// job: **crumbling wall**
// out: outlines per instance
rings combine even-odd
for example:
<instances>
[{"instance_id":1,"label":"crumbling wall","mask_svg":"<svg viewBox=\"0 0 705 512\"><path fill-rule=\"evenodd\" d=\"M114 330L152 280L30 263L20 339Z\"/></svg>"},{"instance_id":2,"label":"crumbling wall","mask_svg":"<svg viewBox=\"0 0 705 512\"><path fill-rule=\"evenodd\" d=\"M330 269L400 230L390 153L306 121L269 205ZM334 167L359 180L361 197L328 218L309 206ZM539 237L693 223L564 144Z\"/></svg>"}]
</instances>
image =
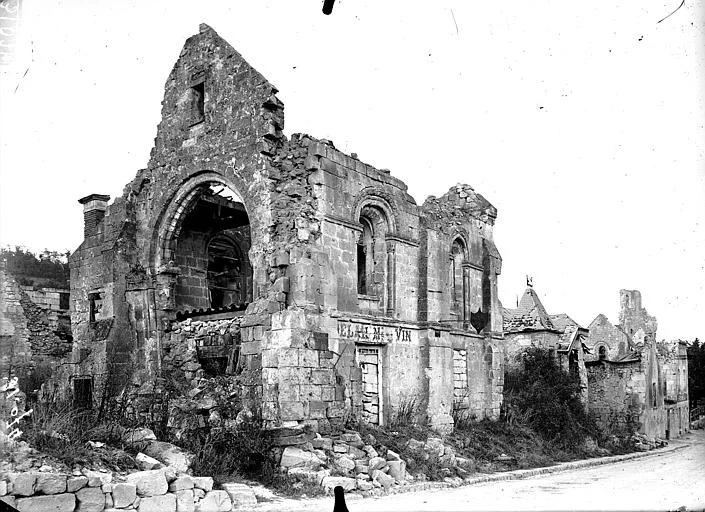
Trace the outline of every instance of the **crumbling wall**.
<instances>
[{"instance_id":1,"label":"crumbling wall","mask_svg":"<svg viewBox=\"0 0 705 512\"><path fill-rule=\"evenodd\" d=\"M639 329L643 329L644 333L648 336L651 341L656 341L657 322L656 318L648 314L647 310L642 305L642 299L640 291L636 290L628 290L622 289L620 292L620 307L619 320L621 329L630 336L635 335Z\"/></svg>"},{"instance_id":2,"label":"crumbling wall","mask_svg":"<svg viewBox=\"0 0 705 512\"><path fill-rule=\"evenodd\" d=\"M630 341L628 335L618 327L612 324L605 315L600 314L593 320L589 326L589 335L586 344L591 350L591 354L586 357L586 360L595 360L599 358L599 347L603 344L606 348L606 355L607 359L614 360L626 354L631 347Z\"/></svg>"},{"instance_id":3,"label":"crumbling wall","mask_svg":"<svg viewBox=\"0 0 705 512\"><path fill-rule=\"evenodd\" d=\"M24 376L31 369L32 363L32 353L29 341L30 334L27 324L27 320L21 303L22 293L18 284L12 276L4 268L4 263L0 262L0 286L0 378L7 378Z\"/></svg>"}]
</instances>

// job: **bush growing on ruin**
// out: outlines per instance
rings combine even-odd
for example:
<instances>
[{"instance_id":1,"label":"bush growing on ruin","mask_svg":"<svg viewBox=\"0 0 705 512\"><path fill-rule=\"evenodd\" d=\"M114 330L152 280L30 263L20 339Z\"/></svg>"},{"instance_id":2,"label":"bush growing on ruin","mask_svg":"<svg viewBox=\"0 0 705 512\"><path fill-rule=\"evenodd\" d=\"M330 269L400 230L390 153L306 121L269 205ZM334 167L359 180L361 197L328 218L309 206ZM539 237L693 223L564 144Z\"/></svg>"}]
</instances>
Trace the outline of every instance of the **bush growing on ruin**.
<instances>
[{"instance_id":1,"label":"bush growing on ruin","mask_svg":"<svg viewBox=\"0 0 705 512\"><path fill-rule=\"evenodd\" d=\"M273 454L273 441L264 428L260 414L254 413L250 419L232 427L205 429L195 433L181 445L195 455L191 467L194 475L201 476L209 476L229 478L235 476L257 478L269 484L275 477L276 471Z\"/></svg>"},{"instance_id":2,"label":"bush growing on ruin","mask_svg":"<svg viewBox=\"0 0 705 512\"><path fill-rule=\"evenodd\" d=\"M522 354L522 363L509 369L505 374L503 417L506 421L526 423L544 439L553 443L562 448L579 451L588 435L597 436L598 428L587 414L581 399L581 387L577 376L564 371L559 365L552 353L547 350L534 347L529 347Z\"/></svg>"}]
</instances>

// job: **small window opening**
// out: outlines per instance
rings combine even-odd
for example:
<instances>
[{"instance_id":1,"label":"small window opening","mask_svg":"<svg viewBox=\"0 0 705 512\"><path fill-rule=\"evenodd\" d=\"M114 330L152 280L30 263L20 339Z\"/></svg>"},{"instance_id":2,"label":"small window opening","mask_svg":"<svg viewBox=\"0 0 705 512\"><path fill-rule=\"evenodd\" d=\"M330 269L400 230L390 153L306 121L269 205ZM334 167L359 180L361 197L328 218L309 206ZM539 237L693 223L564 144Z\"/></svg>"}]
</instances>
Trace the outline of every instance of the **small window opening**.
<instances>
[{"instance_id":1,"label":"small window opening","mask_svg":"<svg viewBox=\"0 0 705 512\"><path fill-rule=\"evenodd\" d=\"M101 318L103 305L102 302L102 298L100 293L89 293L89 322L94 323Z\"/></svg>"},{"instance_id":2,"label":"small window opening","mask_svg":"<svg viewBox=\"0 0 705 512\"><path fill-rule=\"evenodd\" d=\"M191 87L191 126L198 124L204 121L205 117L204 110L204 102L205 94L204 81Z\"/></svg>"},{"instance_id":3,"label":"small window opening","mask_svg":"<svg viewBox=\"0 0 705 512\"><path fill-rule=\"evenodd\" d=\"M68 310L70 306L69 307L69 302L70 294L68 293L60 293L59 298L59 309L66 310Z\"/></svg>"},{"instance_id":4,"label":"small window opening","mask_svg":"<svg viewBox=\"0 0 705 512\"><path fill-rule=\"evenodd\" d=\"M374 245L375 242L373 228L367 218L360 218L361 222L363 226L363 230L357 245L357 262L358 284L358 294L365 295L371 295L375 294L375 280L374 276L375 268L374 254L375 250Z\"/></svg>"},{"instance_id":5,"label":"small window opening","mask_svg":"<svg viewBox=\"0 0 705 512\"><path fill-rule=\"evenodd\" d=\"M366 252L365 247L363 243L359 242L357 245L357 260L358 282L358 294L367 294L367 280L366 257Z\"/></svg>"},{"instance_id":6,"label":"small window opening","mask_svg":"<svg viewBox=\"0 0 705 512\"><path fill-rule=\"evenodd\" d=\"M600 346L598 350L599 358L601 360L607 359L606 358L607 354L606 352L606 348L603 344L603 346Z\"/></svg>"},{"instance_id":7,"label":"small window opening","mask_svg":"<svg viewBox=\"0 0 705 512\"><path fill-rule=\"evenodd\" d=\"M91 377L82 377L73 379L73 390L74 406L79 409L88 409L92 408L93 382Z\"/></svg>"},{"instance_id":8,"label":"small window opening","mask_svg":"<svg viewBox=\"0 0 705 512\"><path fill-rule=\"evenodd\" d=\"M574 376L576 376L579 374L578 353L578 349L572 349L569 355L569 373Z\"/></svg>"},{"instance_id":9,"label":"small window opening","mask_svg":"<svg viewBox=\"0 0 705 512\"><path fill-rule=\"evenodd\" d=\"M657 386L655 382L652 382L652 391L653 407L657 407Z\"/></svg>"}]
</instances>

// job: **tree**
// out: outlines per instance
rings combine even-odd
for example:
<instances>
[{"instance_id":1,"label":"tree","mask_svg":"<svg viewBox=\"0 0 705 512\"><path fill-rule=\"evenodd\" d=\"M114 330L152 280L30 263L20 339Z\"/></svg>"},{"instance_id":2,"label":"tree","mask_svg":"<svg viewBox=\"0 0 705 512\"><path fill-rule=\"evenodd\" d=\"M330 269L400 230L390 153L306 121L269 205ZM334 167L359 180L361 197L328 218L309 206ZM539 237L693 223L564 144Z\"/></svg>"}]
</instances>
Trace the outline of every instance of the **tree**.
<instances>
[{"instance_id":1,"label":"tree","mask_svg":"<svg viewBox=\"0 0 705 512\"><path fill-rule=\"evenodd\" d=\"M17 246L13 249L8 247L0 249L0 260L4 259L7 265L7 269L17 280L21 285L35 285L45 287L69 288L69 279L68 252L62 253L46 249L37 255L23 247Z\"/></svg>"},{"instance_id":2,"label":"tree","mask_svg":"<svg viewBox=\"0 0 705 512\"><path fill-rule=\"evenodd\" d=\"M687 349L688 361L688 385L691 410L698 405L705 405L705 389L705 343L701 343L697 337L693 342L689 344Z\"/></svg>"}]
</instances>

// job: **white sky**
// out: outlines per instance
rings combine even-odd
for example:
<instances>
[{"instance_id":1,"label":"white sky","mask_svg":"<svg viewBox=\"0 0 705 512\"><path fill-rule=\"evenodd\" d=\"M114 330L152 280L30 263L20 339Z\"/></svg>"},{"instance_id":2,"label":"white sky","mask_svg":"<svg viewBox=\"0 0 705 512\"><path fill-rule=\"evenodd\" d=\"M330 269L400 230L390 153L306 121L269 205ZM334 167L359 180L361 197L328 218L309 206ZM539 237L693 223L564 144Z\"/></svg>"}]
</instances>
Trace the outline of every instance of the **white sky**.
<instances>
[{"instance_id":1,"label":"white sky","mask_svg":"<svg viewBox=\"0 0 705 512\"><path fill-rule=\"evenodd\" d=\"M504 0L500 2L337 0L331 16L321 14L322 0L237 1L127 0L115 1L25 0L15 66L0 76L0 244L23 244L34 249L75 249L82 240L82 210L75 200L90 193L108 193L114 198L147 162L159 118L163 86L186 38L198 31L198 23L207 22L280 90L279 97L286 105L286 134L301 132L333 140L336 146L404 180L420 205L428 194L441 195L458 181L472 185L499 209L495 241L504 258L499 294L505 305L513 306L529 274L550 313L566 312L585 326L601 311L616 323L619 288L640 288L646 308L659 319L659 337L704 338L705 274L705 5L690 0L666 21L656 23L678 6L679 1L580 2L561 0Z\"/></svg>"}]
</instances>

